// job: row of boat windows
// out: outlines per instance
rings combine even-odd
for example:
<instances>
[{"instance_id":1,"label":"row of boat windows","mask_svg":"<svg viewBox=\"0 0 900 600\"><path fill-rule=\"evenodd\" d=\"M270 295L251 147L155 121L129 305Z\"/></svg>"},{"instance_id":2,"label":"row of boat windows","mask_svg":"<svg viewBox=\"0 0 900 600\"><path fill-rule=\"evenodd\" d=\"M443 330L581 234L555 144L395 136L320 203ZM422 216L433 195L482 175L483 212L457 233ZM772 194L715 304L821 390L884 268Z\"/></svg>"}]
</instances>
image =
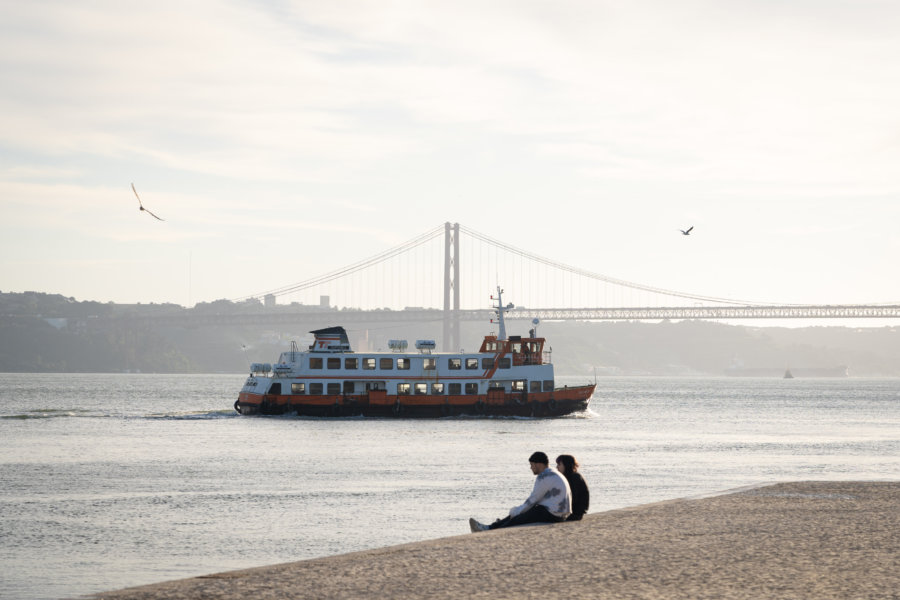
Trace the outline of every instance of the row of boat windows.
<instances>
[{"instance_id":1,"label":"row of boat windows","mask_svg":"<svg viewBox=\"0 0 900 600\"><path fill-rule=\"evenodd\" d=\"M396 366L396 370L410 370L412 358L403 358L383 357L378 359L369 357L365 358L352 357L343 359L343 369L348 370L358 370L361 366L363 370L393 370ZM342 368L342 360L339 356L325 359L319 357L309 357L309 369L321 369L325 368L337 370ZM447 366L449 370L460 370L464 367L468 370L479 370L479 358L449 358ZM422 359L424 370L437 370L437 359L427 357ZM481 369L487 370L494 367L494 357L481 358ZM508 356L499 359L497 366L501 369L507 369L511 367L511 360Z\"/></svg>"},{"instance_id":2,"label":"row of boat windows","mask_svg":"<svg viewBox=\"0 0 900 600\"><path fill-rule=\"evenodd\" d=\"M484 351L491 352L496 352L501 350L516 353L526 352L527 353L536 353L542 350L543 342L528 342L490 341L486 341L484 345Z\"/></svg>"},{"instance_id":3,"label":"row of boat windows","mask_svg":"<svg viewBox=\"0 0 900 600\"><path fill-rule=\"evenodd\" d=\"M397 383L397 395L404 395L464 395L478 395L478 382L430 383L404 383ZM291 395L318 395L325 394L332 395L357 393L361 391L356 389L357 382L347 381L343 382L330 382L326 384L319 382L291 382ZM553 391L554 383L552 379L543 381L530 381L530 392ZM510 381L510 391L525 391L529 386L527 381L523 380ZM368 383L366 387L366 392L370 389L384 389L383 384L374 384ZM491 387L497 387L503 389L501 384L491 384Z\"/></svg>"}]
</instances>

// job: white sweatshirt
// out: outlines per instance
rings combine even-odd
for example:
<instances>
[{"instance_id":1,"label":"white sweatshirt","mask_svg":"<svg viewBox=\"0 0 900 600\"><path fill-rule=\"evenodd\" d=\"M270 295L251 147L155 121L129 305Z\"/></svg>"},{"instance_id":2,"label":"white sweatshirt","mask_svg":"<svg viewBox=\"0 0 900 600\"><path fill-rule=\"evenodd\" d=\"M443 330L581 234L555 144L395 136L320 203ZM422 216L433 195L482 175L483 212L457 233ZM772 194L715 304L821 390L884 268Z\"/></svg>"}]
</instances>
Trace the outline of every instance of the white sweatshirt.
<instances>
[{"instance_id":1,"label":"white sweatshirt","mask_svg":"<svg viewBox=\"0 0 900 600\"><path fill-rule=\"evenodd\" d=\"M532 493L522 505L513 508L509 511L510 516L515 516L538 504L545 506L549 512L558 517L565 518L571 514L571 491L566 478L551 467L547 467L544 471L537 475Z\"/></svg>"}]
</instances>

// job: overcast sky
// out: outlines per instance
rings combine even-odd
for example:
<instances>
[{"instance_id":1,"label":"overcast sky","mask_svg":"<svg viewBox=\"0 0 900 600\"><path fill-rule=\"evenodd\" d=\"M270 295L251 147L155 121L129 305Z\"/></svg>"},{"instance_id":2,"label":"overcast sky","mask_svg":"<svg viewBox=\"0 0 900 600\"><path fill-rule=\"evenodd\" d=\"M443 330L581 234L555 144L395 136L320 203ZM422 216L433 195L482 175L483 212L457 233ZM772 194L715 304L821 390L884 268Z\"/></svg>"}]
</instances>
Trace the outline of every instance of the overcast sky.
<instances>
[{"instance_id":1,"label":"overcast sky","mask_svg":"<svg viewBox=\"0 0 900 600\"><path fill-rule=\"evenodd\" d=\"M248 295L298 282L374 255L450 220L561 263L645 285L708 296L796 303L900 302L900 3L893 0L525 1L232 2L223 0L0 2L0 291L58 293L81 300L187 304ZM129 186L134 182L146 206L166 221L141 213ZM496 281L483 281L484 297ZM695 226L689 238L678 230Z\"/></svg>"}]
</instances>

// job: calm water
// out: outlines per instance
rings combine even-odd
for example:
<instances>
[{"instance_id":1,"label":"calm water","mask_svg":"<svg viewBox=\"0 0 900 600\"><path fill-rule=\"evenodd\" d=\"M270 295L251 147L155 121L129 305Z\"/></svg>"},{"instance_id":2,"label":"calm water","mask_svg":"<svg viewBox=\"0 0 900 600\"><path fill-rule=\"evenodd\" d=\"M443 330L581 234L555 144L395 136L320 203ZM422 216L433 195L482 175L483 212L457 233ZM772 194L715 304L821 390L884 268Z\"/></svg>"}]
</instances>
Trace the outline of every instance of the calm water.
<instances>
[{"instance_id":1,"label":"calm water","mask_svg":"<svg viewBox=\"0 0 900 600\"><path fill-rule=\"evenodd\" d=\"M278 417L241 418L230 409L245 375L179 376L153 375L48 375L0 374L0 599L62 598L141 584L467 533L469 516L489 521L523 500L534 482L526 460L533 450L577 455L592 492L592 512L766 482L809 479L900 480L900 380L826 379L822 380L601 378L590 415L550 420L465 418L424 421L357 419L325 420Z\"/></svg>"}]
</instances>

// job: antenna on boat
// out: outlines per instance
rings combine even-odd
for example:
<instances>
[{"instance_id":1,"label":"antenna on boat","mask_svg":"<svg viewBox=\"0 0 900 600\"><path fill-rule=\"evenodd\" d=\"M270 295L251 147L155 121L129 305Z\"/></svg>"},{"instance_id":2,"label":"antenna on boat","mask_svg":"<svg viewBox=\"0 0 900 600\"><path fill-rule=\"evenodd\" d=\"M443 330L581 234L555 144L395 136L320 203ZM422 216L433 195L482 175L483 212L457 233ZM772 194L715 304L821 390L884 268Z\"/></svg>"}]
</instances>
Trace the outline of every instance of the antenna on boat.
<instances>
[{"instance_id":1,"label":"antenna on boat","mask_svg":"<svg viewBox=\"0 0 900 600\"><path fill-rule=\"evenodd\" d=\"M498 319L498 341L505 340L507 339L505 327L505 322L504 313L514 308L514 304L510 303L508 305L504 306L502 302L502 295L503 291L498 285L497 290L497 305L493 307Z\"/></svg>"}]
</instances>

